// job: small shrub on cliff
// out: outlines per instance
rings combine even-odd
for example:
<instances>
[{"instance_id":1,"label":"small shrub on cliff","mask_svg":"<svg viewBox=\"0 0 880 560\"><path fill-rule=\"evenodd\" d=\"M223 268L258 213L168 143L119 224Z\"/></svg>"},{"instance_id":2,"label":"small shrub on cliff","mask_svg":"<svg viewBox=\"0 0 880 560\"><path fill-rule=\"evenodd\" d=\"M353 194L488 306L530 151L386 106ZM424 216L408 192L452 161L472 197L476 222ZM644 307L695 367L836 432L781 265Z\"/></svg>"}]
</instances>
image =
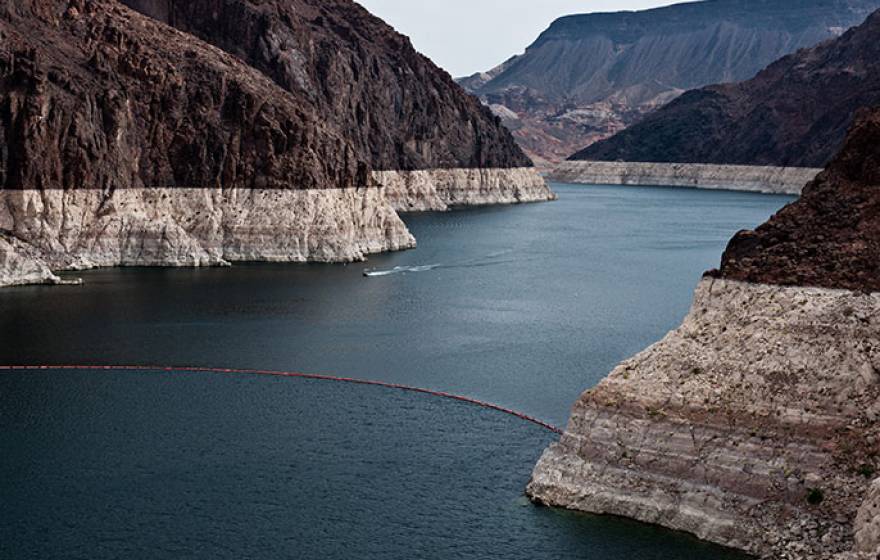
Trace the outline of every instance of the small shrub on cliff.
<instances>
[{"instance_id":1,"label":"small shrub on cliff","mask_svg":"<svg viewBox=\"0 0 880 560\"><path fill-rule=\"evenodd\" d=\"M806 499L807 503L814 506L820 505L824 500L824 492L820 489L809 489Z\"/></svg>"},{"instance_id":2,"label":"small shrub on cliff","mask_svg":"<svg viewBox=\"0 0 880 560\"><path fill-rule=\"evenodd\" d=\"M862 476L867 479L871 479L875 477L876 471L871 465L865 464L860 466L857 472Z\"/></svg>"}]
</instances>

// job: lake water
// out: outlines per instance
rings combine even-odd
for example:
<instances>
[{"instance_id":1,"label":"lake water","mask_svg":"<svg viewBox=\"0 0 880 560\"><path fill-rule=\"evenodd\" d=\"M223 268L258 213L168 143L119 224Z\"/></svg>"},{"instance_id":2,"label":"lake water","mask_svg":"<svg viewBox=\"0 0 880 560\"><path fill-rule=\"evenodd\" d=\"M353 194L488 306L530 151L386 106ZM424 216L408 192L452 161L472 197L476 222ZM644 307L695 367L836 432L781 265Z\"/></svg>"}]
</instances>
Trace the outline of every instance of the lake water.
<instances>
[{"instance_id":1,"label":"lake water","mask_svg":"<svg viewBox=\"0 0 880 560\"><path fill-rule=\"evenodd\" d=\"M533 507L521 496L532 467L554 434L522 420L471 405L385 389L297 379L144 371L2 373L0 382L0 558L165 559L188 558L449 559L719 560L743 557L670 531L626 521ZM264 368L374 379L451 392L500 404L562 426L580 392L600 381L617 362L660 338L682 320L702 271L717 265L727 239L742 227L754 227L791 199L787 197L682 189L556 186L559 202L406 217L420 248L352 265L246 265L225 269L119 269L86 272L82 287L29 287L0 290L0 364L121 364Z\"/></svg>"}]
</instances>

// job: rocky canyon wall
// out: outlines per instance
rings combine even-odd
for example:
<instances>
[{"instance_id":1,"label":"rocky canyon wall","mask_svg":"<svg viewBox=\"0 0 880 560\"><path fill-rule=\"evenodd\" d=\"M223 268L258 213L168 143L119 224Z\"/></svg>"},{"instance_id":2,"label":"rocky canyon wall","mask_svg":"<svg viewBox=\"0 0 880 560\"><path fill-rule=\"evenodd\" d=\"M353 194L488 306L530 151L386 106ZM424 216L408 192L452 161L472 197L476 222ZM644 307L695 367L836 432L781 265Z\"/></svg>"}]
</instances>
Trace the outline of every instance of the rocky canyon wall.
<instances>
[{"instance_id":1,"label":"rocky canyon wall","mask_svg":"<svg viewBox=\"0 0 880 560\"><path fill-rule=\"evenodd\" d=\"M817 176L821 169L762 166L695 164L582 161L567 161L556 166L548 176L549 180L570 183L609 185L671 186L744 191L778 194L799 195L806 184Z\"/></svg>"},{"instance_id":2,"label":"rocky canyon wall","mask_svg":"<svg viewBox=\"0 0 880 560\"><path fill-rule=\"evenodd\" d=\"M768 558L821 558L851 550L854 544L853 524L874 474L880 429L880 296L816 288L787 288L708 278L699 285L691 312L680 327L657 344L619 366L598 387L584 394L575 406L565 436L544 453L529 485L529 495L543 503L596 513L620 515L692 533L702 538Z\"/></svg>"},{"instance_id":3,"label":"rocky canyon wall","mask_svg":"<svg viewBox=\"0 0 880 560\"><path fill-rule=\"evenodd\" d=\"M880 109L861 113L840 154L818 178L806 186L801 197L754 231L739 232L723 256L721 270L709 273L698 286L692 309L681 326L661 341L615 369L608 378L577 400L565 436L543 454L527 490L536 502L590 512L620 515L693 533L702 538L773 560L876 559L878 551L878 474L880 470L880 176Z\"/></svg>"},{"instance_id":4,"label":"rocky canyon wall","mask_svg":"<svg viewBox=\"0 0 880 560\"><path fill-rule=\"evenodd\" d=\"M397 210L403 212L430 211L444 211L460 207L554 200L555 196L547 187L545 180L535 169L530 168L490 169L483 168L404 171L381 171L373 173L376 180L384 189L389 203Z\"/></svg>"},{"instance_id":5,"label":"rocky canyon wall","mask_svg":"<svg viewBox=\"0 0 880 560\"><path fill-rule=\"evenodd\" d=\"M611 138L594 144L573 155L571 160L694 163L798 167L824 167L841 148L858 110L880 104L880 10L868 16L866 20L839 37L781 58L750 79L736 83L721 83L689 91Z\"/></svg>"},{"instance_id":6,"label":"rocky canyon wall","mask_svg":"<svg viewBox=\"0 0 880 560\"><path fill-rule=\"evenodd\" d=\"M94 189L0 191L0 280L0 284L53 283L59 281L50 271L116 266L218 266L240 261L302 262L334 262L363 260L368 254L414 247L415 241L380 189L317 189L293 190L176 188L119 189L108 195Z\"/></svg>"},{"instance_id":7,"label":"rocky canyon wall","mask_svg":"<svg viewBox=\"0 0 880 560\"><path fill-rule=\"evenodd\" d=\"M114 0L0 1L0 285L59 281L52 271L116 265L201 266L248 260L295 261L347 261L364 259L369 253L413 247L414 241L394 209L445 209L459 205L549 200L552 194L498 120L413 49L407 40L351 1L272 3L231 0L187 3L127 2L148 12L150 18ZM416 173L417 179L383 180L386 168L399 178ZM395 190L399 183L420 186Z\"/></svg>"}]
</instances>

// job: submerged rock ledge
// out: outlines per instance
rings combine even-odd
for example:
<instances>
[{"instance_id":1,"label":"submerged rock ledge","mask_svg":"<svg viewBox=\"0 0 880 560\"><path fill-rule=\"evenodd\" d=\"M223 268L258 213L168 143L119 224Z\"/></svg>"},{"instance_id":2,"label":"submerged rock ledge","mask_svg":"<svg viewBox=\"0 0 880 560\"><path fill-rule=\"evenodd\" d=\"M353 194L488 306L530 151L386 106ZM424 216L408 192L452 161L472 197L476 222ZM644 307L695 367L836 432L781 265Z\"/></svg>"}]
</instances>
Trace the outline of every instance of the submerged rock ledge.
<instances>
[{"instance_id":1,"label":"submerged rock ledge","mask_svg":"<svg viewBox=\"0 0 880 560\"><path fill-rule=\"evenodd\" d=\"M774 194L800 194L804 186L823 170L811 168L707 164L581 161L567 161L556 166L549 175L549 180L570 183L613 185L664 186L691 187L704 189L746 191Z\"/></svg>"},{"instance_id":2,"label":"submerged rock ledge","mask_svg":"<svg viewBox=\"0 0 880 560\"><path fill-rule=\"evenodd\" d=\"M692 309L682 326L655 345L617 367L598 387L585 393L576 404L564 436L544 453L528 487L528 494L540 503L588 512L619 515L692 533L703 539L769 558L827 558L853 550L873 553L878 546L880 481L869 492L880 434L880 295L818 288L783 287L707 278L699 286Z\"/></svg>"}]
</instances>

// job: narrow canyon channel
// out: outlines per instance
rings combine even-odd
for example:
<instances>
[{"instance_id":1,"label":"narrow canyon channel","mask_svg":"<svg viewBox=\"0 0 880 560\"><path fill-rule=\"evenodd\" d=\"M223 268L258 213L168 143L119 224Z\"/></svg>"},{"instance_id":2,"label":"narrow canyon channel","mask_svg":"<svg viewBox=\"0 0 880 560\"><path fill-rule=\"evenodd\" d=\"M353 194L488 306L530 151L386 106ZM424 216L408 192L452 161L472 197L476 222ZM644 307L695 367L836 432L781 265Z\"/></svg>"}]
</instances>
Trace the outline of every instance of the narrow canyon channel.
<instances>
[{"instance_id":1,"label":"narrow canyon channel","mask_svg":"<svg viewBox=\"0 0 880 560\"><path fill-rule=\"evenodd\" d=\"M7 482L0 506L0 558L176 559L201 542L198 558L448 559L733 560L745 557L680 534L620 519L588 516L534 507L522 496L533 465L556 434L519 418L468 404L389 389L308 379L167 372L149 365L271 369L375 380L458 394L496 404L564 428L571 404L622 360L658 340L684 318L702 272L717 265L726 242L736 231L758 225L793 198L784 196L658 187L611 187L553 184L559 202L405 216L419 248L348 265L248 265L211 269L113 269L82 272L83 286L8 288L0 293L0 365L137 364L141 370L0 372L0 474Z\"/></svg>"}]
</instances>

